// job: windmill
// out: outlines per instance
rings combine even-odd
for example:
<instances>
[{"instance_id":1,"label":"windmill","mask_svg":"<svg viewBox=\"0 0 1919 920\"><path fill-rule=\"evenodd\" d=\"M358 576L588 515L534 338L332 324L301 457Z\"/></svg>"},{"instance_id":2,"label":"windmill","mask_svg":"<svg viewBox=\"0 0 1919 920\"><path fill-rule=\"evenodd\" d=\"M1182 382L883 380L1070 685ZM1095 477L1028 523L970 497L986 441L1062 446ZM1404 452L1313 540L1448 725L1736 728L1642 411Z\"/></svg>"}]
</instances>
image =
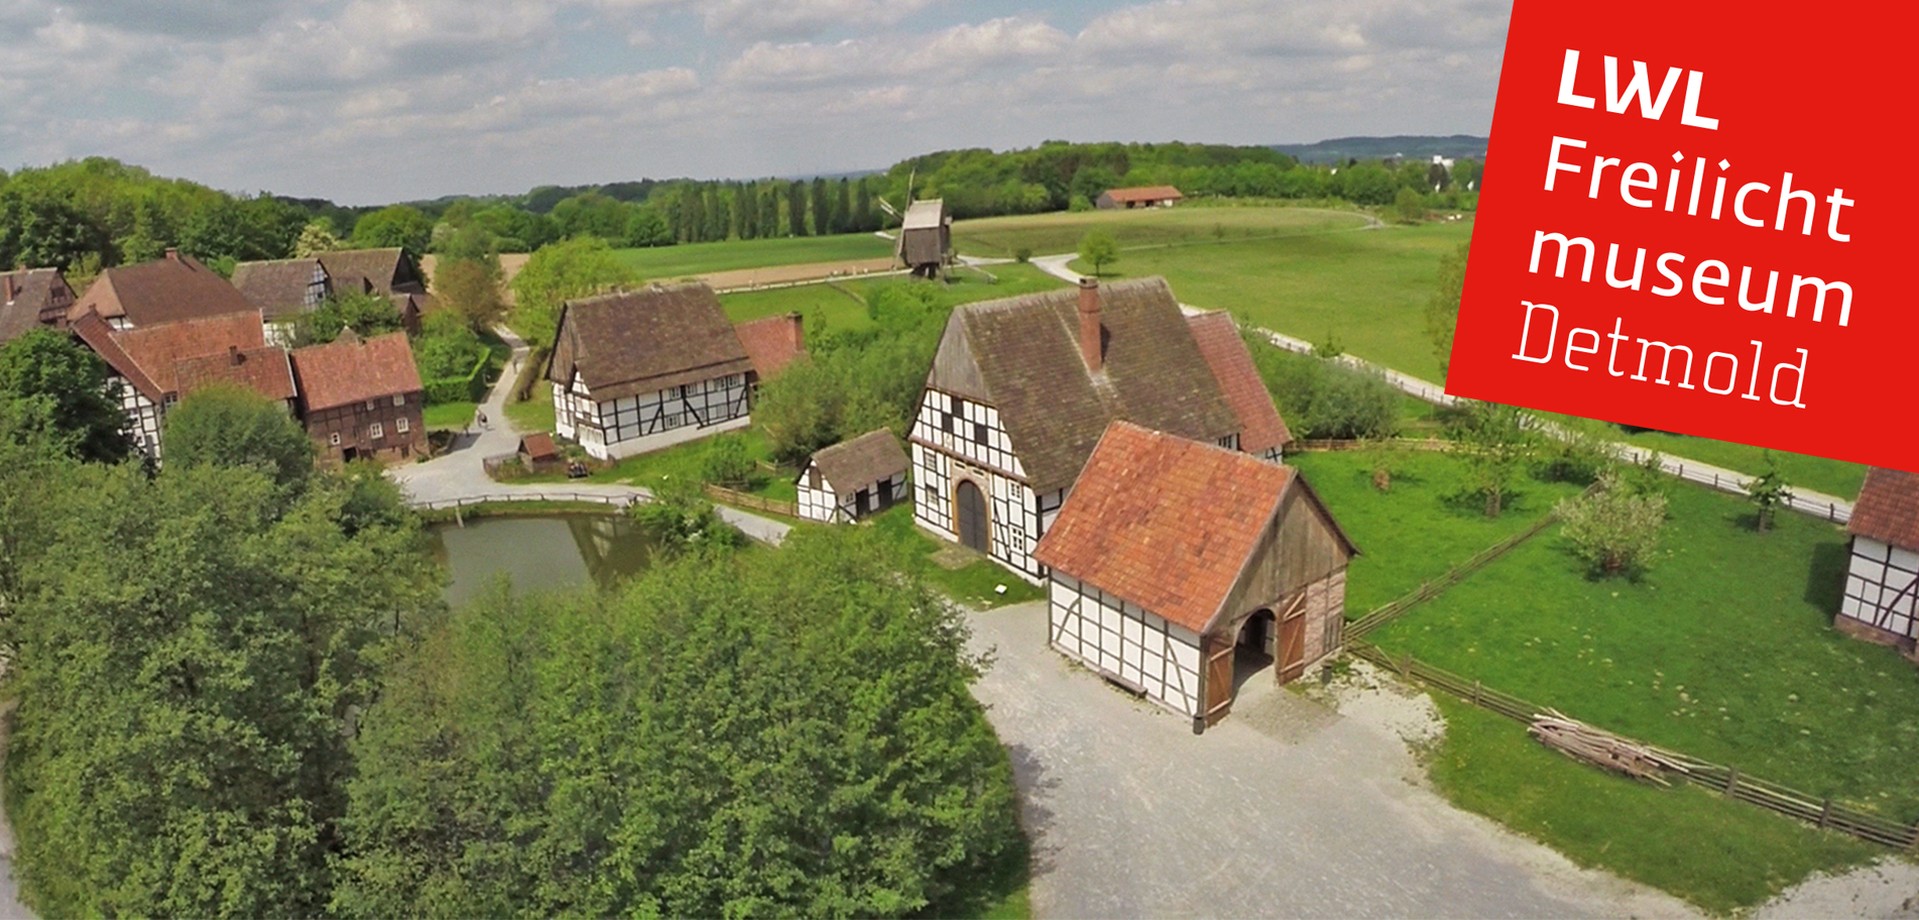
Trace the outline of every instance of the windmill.
<instances>
[{"instance_id":1,"label":"windmill","mask_svg":"<svg viewBox=\"0 0 1919 920\"><path fill-rule=\"evenodd\" d=\"M942 199L917 200L913 196L913 187L916 182L916 167L909 177L906 196L907 204L902 212L881 196L880 202L883 209L900 219L900 228L896 242L896 255L899 261L916 276L927 278L944 277L947 266L952 262L951 218Z\"/></svg>"}]
</instances>

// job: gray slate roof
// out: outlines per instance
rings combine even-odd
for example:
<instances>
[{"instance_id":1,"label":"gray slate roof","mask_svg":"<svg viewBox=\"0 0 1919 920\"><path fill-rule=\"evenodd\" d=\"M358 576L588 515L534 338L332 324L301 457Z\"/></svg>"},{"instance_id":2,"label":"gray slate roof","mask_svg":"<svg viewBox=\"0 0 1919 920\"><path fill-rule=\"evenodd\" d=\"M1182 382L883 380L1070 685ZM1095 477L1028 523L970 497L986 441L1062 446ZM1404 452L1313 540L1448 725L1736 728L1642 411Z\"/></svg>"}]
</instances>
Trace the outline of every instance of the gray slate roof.
<instances>
[{"instance_id":1,"label":"gray slate roof","mask_svg":"<svg viewBox=\"0 0 1919 920\"><path fill-rule=\"evenodd\" d=\"M5 297L5 288L0 287L0 343L5 343L41 325L41 313L51 306L51 296L60 273L58 269L44 268L0 273L11 280L12 299Z\"/></svg>"},{"instance_id":2,"label":"gray slate roof","mask_svg":"<svg viewBox=\"0 0 1919 920\"><path fill-rule=\"evenodd\" d=\"M812 461L837 495L849 495L880 481L888 479L907 471L909 461L898 440L889 429L880 429L822 449L813 455Z\"/></svg>"},{"instance_id":3,"label":"gray slate roof","mask_svg":"<svg viewBox=\"0 0 1919 920\"><path fill-rule=\"evenodd\" d=\"M314 258L239 263L234 268L230 283L269 319L307 311L306 296L316 271L323 271L320 261Z\"/></svg>"},{"instance_id":4,"label":"gray slate roof","mask_svg":"<svg viewBox=\"0 0 1919 920\"><path fill-rule=\"evenodd\" d=\"M1032 488L1044 493L1071 486L1110 423L1120 420L1210 444L1239 431L1240 424L1196 342L1168 284L1158 277L1117 282L1102 287L1103 370L1090 373L1079 352L1078 290L1068 289L962 306L952 314L926 385L930 387L995 405Z\"/></svg>"},{"instance_id":5,"label":"gray slate roof","mask_svg":"<svg viewBox=\"0 0 1919 920\"><path fill-rule=\"evenodd\" d=\"M695 282L567 301L562 310L547 379L568 385L576 369L596 401L624 397L751 371L754 367L711 287Z\"/></svg>"}]
</instances>

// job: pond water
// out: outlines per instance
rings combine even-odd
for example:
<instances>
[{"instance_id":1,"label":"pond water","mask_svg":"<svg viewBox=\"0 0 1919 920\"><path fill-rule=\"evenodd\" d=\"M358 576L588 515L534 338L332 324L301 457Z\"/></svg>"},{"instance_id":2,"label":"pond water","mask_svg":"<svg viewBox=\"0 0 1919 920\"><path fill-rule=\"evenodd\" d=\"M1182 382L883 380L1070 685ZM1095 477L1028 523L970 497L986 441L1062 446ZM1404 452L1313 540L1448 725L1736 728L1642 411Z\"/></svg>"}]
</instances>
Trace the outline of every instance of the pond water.
<instances>
[{"instance_id":1,"label":"pond water","mask_svg":"<svg viewBox=\"0 0 1919 920\"><path fill-rule=\"evenodd\" d=\"M484 517L457 524L437 525L430 529L432 553L452 575L447 600L457 606L486 591L497 576L509 577L515 591L570 588L589 583L606 587L644 570L654 557L655 548L624 515L590 514L557 514L525 517Z\"/></svg>"}]
</instances>

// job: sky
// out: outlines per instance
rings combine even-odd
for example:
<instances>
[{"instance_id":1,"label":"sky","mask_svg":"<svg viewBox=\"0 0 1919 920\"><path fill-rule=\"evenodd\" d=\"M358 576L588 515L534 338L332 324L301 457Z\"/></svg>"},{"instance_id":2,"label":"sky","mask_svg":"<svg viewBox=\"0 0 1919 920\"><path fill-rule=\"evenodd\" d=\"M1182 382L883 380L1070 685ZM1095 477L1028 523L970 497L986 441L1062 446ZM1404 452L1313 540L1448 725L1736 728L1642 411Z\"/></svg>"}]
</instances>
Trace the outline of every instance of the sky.
<instances>
[{"instance_id":1,"label":"sky","mask_svg":"<svg viewBox=\"0 0 1919 920\"><path fill-rule=\"evenodd\" d=\"M8 169L100 154L235 192L264 191L358 205L638 179L786 177L880 168L921 153L965 147L1024 148L1048 139L1281 144L1363 134L1485 134L1490 124L1510 0L1160 0L1128 3L1052 0L286 0L0 0L0 124L0 166Z\"/></svg>"}]
</instances>

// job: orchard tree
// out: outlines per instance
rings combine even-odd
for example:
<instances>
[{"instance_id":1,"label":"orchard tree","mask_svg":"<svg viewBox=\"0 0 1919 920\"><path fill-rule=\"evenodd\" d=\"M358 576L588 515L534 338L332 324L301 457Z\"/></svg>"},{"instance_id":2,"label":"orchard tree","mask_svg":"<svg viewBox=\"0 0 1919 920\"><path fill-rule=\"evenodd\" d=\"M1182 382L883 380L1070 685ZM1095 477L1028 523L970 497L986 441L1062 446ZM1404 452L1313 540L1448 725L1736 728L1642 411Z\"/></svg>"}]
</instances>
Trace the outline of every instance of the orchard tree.
<instances>
[{"instance_id":1,"label":"orchard tree","mask_svg":"<svg viewBox=\"0 0 1919 920\"><path fill-rule=\"evenodd\" d=\"M1119 260L1119 246L1110 232L1098 229L1089 231L1081 238L1078 248L1078 256L1080 260L1091 264L1094 276L1101 276L1104 267Z\"/></svg>"},{"instance_id":2,"label":"orchard tree","mask_svg":"<svg viewBox=\"0 0 1919 920\"><path fill-rule=\"evenodd\" d=\"M117 463L131 456L133 446L125 429L126 419L119 405L119 390L110 384L110 369L99 357L64 333L43 328L33 330L0 347L0 404L7 406L15 436L40 438L60 453L87 462Z\"/></svg>"},{"instance_id":3,"label":"orchard tree","mask_svg":"<svg viewBox=\"0 0 1919 920\"><path fill-rule=\"evenodd\" d=\"M330 220L325 218L319 218L308 223L302 228L294 243L293 254L294 258L309 258L321 253L334 251L341 248L341 243Z\"/></svg>"},{"instance_id":4,"label":"orchard tree","mask_svg":"<svg viewBox=\"0 0 1919 920\"><path fill-rule=\"evenodd\" d=\"M1617 472L1609 471L1601 475L1594 489L1582 495L1560 500L1555 507L1555 513L1562 523L1562 530L1579 557L1588 563L1594 573L1602 576L1633 575L1644 569L1656 551L1667 514L1667 500L1663 495L1638 492L1630 487Z\"/></svg>"},{"instance_id":5,"label":"orchard tree","mask_svg":"<svg viewBox=\"0 0 1919 920\"><path fill-rule=\"evenodd\" d=\"M1526 427L1524 413L1516 407L1490 402L1471 402L1466 405L1459 421L1453 425L1452 435L1470 471L1473 491L1484 498L1487 517L1499 517L1512 490L1514 483L1536 451L1536 438Z\"/></svg>"},{"instance_id":6,"label":"orchard tree","mask_svg":"<svg viewBox=\"0 0 1919 920\"><path fill-rule=\"evenodd\" d=\"M1778 469L1771 452L1766 452L1767 471L1747 483L1746 489L1750 500L1755 507L1755 528L1762 533L1768 532L1774 524L1778 508L1789 503L1793 498L1790 486Z\"/></svg>"}]
</instances>

